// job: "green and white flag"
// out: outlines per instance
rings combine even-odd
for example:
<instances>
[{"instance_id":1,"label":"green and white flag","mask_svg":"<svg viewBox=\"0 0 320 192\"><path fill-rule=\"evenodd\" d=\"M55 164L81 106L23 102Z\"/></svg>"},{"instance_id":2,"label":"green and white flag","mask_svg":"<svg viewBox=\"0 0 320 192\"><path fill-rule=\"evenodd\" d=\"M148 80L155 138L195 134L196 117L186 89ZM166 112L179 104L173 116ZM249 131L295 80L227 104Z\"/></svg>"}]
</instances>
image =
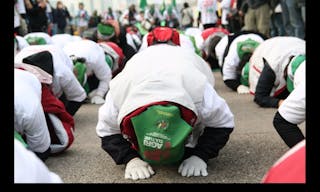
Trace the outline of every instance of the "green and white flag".
<instances>
[{"instance_id":1,"label":"green and white flag","mask_svg":"<svg viewBox=\"0 0 320 192\"><path fill-rule=\"evenodd\" d=\"M166 7L165 0L163 0L163 2L160 8L160 11L162 15L166 9Z\"/></svg>"},{"instance_id":2,"label":"green and white flag","mask_svg":"<svg viewBox=\"0 0 320 192\"><path fill-rule=\"evenodd\" d=\"M171 4L175 9L176 7L176 0L172 0L171 3Z\"/></svg>"},{"instance_id":3,"label":"green and white flag","mask_svg":"<svg viewBox=\"0 0 320 192\"><path fill-rule=\"evenodd\" d=\"M145 7L147 7L147 0L140 0L140 2L139 6L141 10L145 10Z\"/></svg>"}]
</instances>

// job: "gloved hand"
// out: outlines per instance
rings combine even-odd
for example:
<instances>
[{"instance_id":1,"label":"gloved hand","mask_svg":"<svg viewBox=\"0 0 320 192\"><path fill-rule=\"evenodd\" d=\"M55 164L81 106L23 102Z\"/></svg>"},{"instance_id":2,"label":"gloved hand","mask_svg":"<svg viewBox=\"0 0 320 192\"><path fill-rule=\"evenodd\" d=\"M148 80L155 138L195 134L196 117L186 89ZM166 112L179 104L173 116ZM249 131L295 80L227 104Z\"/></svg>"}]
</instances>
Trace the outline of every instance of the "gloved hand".
<instances>
[{"instance_id":1,"label":"gloved hand","mask_svg":"<svg viewBox=\"0 0 320 192\"><path fill-rule=\"evenodd\" d=\"M132 159L127 163L125 171L125 179L134 179L132 180L144 179L148 178L155 173L150 165L146 162L137 157Z\"/></svg>"},{"instance_id":2,"label":"gloved hand","mask_svg":"<svg viewBox=\"0 0 320 192\"><path fill-rule=\"evenodd\" d=\"M96 95L97 89L92 90L88 95L89 100L90 99L94 97Z\"/></svg>"},{"instance_id":3,"label":"gloved hand","mask_svg":"<svg viewBox=\"0 0 320 192\"><path fill-rule=\"evenodd\" d=\"M96 95L92 97L90 101L91 101L92 104L104 104L105 100L100 96L98 95Z\"/></svg>"},{"instance_id":4,"label":"gloved hand","mask_svg":"<svg viewBox=\"0 0 320 192\"><path fill-rule=\"evenodd\" d=\"M195 176L206 176L208 175L207 170L207 164L200 158L194 155L193 155L187 159L184 160L179 167L178 172L179 174L180 172L182 176L188 176L186 177Z\"/></svg>"},{"instance_id":5,"label":"gloved hand","mask_svg":"<svg viewBox=\"0 0 320 192\"><path fill-rule=\"evenodd\" d=\"M239 85L237 88L237 93L240 94L248 94L249 92L249 87L243 85Z\"/></svg>"}]
</instances>

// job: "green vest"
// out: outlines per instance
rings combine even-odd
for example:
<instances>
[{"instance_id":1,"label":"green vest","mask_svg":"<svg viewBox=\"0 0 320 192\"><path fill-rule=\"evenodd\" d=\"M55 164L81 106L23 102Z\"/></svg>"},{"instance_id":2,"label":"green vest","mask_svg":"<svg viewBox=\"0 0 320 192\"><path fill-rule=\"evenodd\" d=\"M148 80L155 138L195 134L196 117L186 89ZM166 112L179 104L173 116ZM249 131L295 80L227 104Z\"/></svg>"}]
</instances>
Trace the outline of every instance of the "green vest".
<instances>
[{"instance_id":1,"label":"green vest","mask_svg":"<svg viewBox=\"0 0 320 192\"><path fill-rule=\"evenodd\" d=\"M193 128L181 118L179 107L172 105L153 105L155 106L148 107L147 110L132 118L131 119L137 139L139 148L138 152L143 159L151 164L170 164L175 163L181 160L184 155L184 147L186 139L191 132Z\"/></svg>"}]
</instances>

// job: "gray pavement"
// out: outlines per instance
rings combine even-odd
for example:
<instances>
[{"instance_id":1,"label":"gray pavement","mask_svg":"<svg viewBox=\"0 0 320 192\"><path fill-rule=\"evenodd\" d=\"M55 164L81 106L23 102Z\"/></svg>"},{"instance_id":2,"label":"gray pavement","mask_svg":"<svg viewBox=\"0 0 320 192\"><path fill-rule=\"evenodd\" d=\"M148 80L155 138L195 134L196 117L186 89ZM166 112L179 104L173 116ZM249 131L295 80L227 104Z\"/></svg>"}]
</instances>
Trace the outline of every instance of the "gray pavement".
<instances>
[{"instance_id":1,"label":"gray pavement","mask_svg":"<svg viewBox=\"0 0 320 192\"><path fill-rule=\"evenodd\" d=\"M97 137L95 128L97 122L99 105L86 104L82 106L74 117L76 126L75 135L75 140L69 149L62 154L50 158L45 162L50 170L57 173L65 183L260 183L264 175L274 162L286 152L288 148L277 133L273 127L272 122L276 109L261 108L253 102L253 95L239 95L225 86L222 80L220 72L214 72L216 83L215 88L219 95L223 97L227 102L235 117L235 128L227 144L220 152L218 157L208 162L208 177L192 177L188 178L180 176L177 172L179 165L165 166L152 166L156 173L152 178L144 180L135 181L124 179L125 165L116 165L112 159L100 146L100 139ZM300 126L305 134L305 123Z\"/></svg>"}]
</instances>

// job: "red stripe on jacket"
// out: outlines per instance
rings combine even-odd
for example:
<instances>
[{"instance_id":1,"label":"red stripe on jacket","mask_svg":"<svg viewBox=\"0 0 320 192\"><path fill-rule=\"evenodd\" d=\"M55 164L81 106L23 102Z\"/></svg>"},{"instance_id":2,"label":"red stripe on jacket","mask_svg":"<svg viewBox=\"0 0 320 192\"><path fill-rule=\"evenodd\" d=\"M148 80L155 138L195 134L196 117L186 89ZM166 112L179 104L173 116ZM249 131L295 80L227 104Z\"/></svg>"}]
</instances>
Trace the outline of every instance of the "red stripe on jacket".
<instances>
[{"instance_id":1,"label":"red stripe on jacket","mask_svg":"<svg viewBox=\"0 0 320 192\"><path fill-rule=\"evenodd\" d=\"M67 112L63 102L54 96L51 90L47 85L43 84L42 85L42 95L41 102L45 113L50 113L55 115L62 123L67 133L69 139L67 147L64 149L66 149L73 143L74 139L74 137L71 129L75 130L74 129L74 121L73 116L72 116Z\"/></svg>"}]
</instances>

